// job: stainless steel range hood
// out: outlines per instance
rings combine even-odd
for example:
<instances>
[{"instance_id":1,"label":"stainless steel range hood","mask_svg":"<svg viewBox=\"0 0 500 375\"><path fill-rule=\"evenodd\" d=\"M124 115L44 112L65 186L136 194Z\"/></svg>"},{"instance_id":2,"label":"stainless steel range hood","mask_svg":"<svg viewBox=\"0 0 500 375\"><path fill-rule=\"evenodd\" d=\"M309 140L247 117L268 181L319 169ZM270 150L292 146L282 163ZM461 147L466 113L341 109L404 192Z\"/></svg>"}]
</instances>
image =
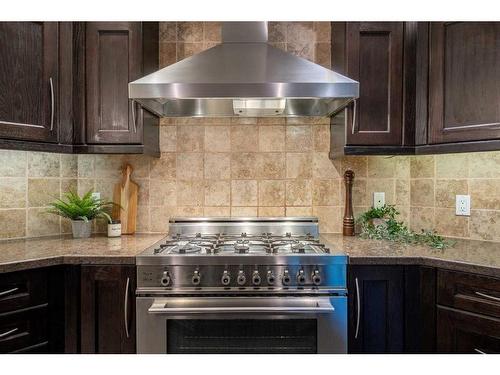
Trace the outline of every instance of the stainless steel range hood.
<instances>
[{"instance_id":1,"label":"stainless steel range hood","mask_svg":"<svg viewBox=\"0 0 500 375\"><path fill-rule=\"evenodd\" d=\"M341 110L359 95L359 83L355 81L309 61L273 47L267 44L267 22L224 22L222 28L222 44L183 60L133 82L129 84L129 98L133 99L151 111L163 117L206 117L243 116L247 117L276 116L292 117L299 116L330 116Z\"/></svg>"}]
</instances>

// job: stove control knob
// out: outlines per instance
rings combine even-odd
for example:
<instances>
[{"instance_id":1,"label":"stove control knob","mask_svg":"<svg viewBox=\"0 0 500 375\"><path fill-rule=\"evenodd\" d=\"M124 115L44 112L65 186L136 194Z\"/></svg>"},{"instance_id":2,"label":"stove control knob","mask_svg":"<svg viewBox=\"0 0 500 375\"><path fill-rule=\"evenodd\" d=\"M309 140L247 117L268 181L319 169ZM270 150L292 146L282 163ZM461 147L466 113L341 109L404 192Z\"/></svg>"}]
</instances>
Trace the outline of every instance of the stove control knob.
<instances>
[{"instance_id":1,"label":"stove control knob","mask_svg":"<svg viewBox=\"0 0 500 375\"><path fill-rule=\"evenodd\" d=\"M282 283L285 285L289 285L291 281L291 280L288 269L285 269L283 275L282 279Z\"/></svg>"},{"instance_id":2,"label":"stove control knob","mask_svg":"<svg viewBox=\"0 0 500 375\"><path fill-rule=\"evenodd\" d=\"M167 286L170 284L171 280L170 276L168 272L169 271L164 271L160 280L161 285L166 287Z\"/></svg>"},{"instance_id":3,"label":"stove control knob","mask_svg":"<svg viewBox=\"0 0 500 375\"><path fill-rule=\"evenodd\" d=\"M243 286L246 282L246 277L243 270L241 270L238 272L237 281L238 285Z\"/></svg>"},{"instance_id":4,"label":"stove control knob","mask_svg":"<svg viewBox=\"0 0 500 375\"><path fill-rule=\"evenodd\" d=\"M304 285L306 282L306 278L303 270L301 268L297 274L297 283L300 285Z\"/></svg>"},{"instance_id":5,"label":"stove control knob","mask_svg":"<svg viewBox=\"0 0 500 375\"><path fill-rule=\"evenodd\" d=\"M198 270L195 270L192 277L192 284L195 285L195 286L200 284L201 280L201 275Z\"/></svg>"},{"instance_id":6,"label":"stove control knob","mask_svg":"<svg viewBox=\"0 0 500 375\"><path fill-rule=\"evenodd\" d=\"M228 286L230 283L231 279L229 274L227 270L224 270L221 280L221 282L224 286Z\"/></svg>"},{"instance_id":7,"label":"stove control knob","mask_svg":"<svg viewBox=\"0 0 500 375\"><path fill-rule=\"evenodd\" d=\"M258 270L253 271L252 280L253 285L257 286L261 284L261 278Z\"/></svg>"},{"instance_id":8,"label":"stove control knob","mask_svg":"<svg viewBox=\"0 0 500 375\"><path fill-rule=\"evenodd\" d=\"M275 281L275 277L272 271L270 270L268 270L267 273L267 283L270 285L274 285Z\"/></svg>"},{"instance_id":9,"label":"stove control knob","mask_svg":"<svg viewBox=\"0 0 500 375\"><path fill-rule=\"evenodd\" d=\"M319 272L319 270L314 270L311 277L312 279L313 284L317 286L321 284L321 276Z\"/></svg>"}]
</instances>

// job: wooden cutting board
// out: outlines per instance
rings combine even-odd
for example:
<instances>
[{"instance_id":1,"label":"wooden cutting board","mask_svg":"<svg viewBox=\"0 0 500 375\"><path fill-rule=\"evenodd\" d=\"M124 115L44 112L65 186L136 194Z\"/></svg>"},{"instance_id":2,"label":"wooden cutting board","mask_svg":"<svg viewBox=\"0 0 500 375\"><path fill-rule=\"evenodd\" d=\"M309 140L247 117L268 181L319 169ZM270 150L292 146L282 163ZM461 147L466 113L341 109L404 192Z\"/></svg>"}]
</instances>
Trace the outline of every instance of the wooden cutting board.
<instances>
[{"instance_id":1,"label":"wooden cutting board","mask_svg":"<svg viewBox=\"0 0 500 375\"><path fill-rule=\"evenodd\" d=\"M131 180L131 175L133 170L131 165L127 164L123 167L122 174L122 180L120 183L116 184L114 188L113 201L122 207L115 206L113 209L113 218L118 219L121 221L122 234L134 234L136 229L137 208L139 185Z\"/></svg>"}]
</instances>

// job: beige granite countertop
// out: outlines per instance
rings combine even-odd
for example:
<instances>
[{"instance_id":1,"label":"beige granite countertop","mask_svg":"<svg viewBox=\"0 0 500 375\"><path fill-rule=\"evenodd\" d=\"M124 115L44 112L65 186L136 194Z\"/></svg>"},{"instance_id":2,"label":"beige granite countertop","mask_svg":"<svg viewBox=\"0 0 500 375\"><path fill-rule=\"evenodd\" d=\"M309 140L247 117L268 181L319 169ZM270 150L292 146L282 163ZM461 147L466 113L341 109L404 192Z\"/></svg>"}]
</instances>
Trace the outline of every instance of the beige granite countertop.
<instances>
[{"instance_id":1,"label":"beige granite countertop","mask_svg":"<svg viewBox=\"0 0 500 375\"><path fill-rule=\"evenodd\" d=\"M69 236L46 237L21 240L0 241L0 273L32 268L42 267L60 264L135 264L135 256L165 236L164 234L135 234L112 239L102 235L92 237L88 239L74 239ZM329 243L332 253L347 253L350 264L424 265L484 274L492 276L500 277L500 243L469 240L456 240L455 246L441 250L424 246L406 245L385 241L367 240L357 237L345 237L339 234L321 234L322 240Z\"/></svg>"},{"instance_id":2,"label":"beige granite countertop","mask_svg":"<svg viewBox=\"0 0 500 375\"><path fill-rule=\"evenodd\" d=\"M398 264L411 265L420 265L444 268L493 276L500 277L500 243L474 240L450 239L456 242L453 246L443 249L436 249L420 245L408 245L387 241L363 239L357 236L353 237L345 237L340 234L321 234L322 241L329 243L333 253L337 250L347 253L350 264L381 264L394 265Z\"/></svg>"},{"instance_id":3,"label":"beige granite countertop","mask_svg":"<svg viewBox=\"0 0 500 375\"><path fill-rule=\"evenodd\" d=\"M60 264L135 264L135 256L165 236L165 234L137 234L123 236L115 238L109 238L103 235L99 235L86 239L74 239L70 236L45 237L20 240L0 241L0 273L32 268L36 268Z\"/></svg>"}]
</instances>

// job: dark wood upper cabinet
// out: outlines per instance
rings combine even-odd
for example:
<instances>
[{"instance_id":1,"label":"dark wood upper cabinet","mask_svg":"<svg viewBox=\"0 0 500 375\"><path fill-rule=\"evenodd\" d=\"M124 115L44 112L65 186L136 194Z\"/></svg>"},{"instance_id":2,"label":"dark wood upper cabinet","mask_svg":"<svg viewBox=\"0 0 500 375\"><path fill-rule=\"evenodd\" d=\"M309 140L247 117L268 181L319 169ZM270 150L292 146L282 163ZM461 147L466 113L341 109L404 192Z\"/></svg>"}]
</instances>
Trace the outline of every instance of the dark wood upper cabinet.
<instances>
[{"instance_id":1,"label":"dark wood upper cabinet","mask_svg":"<svg viewBox=\"0 0 500 375\"><path fill-rule=\"evenodd\" d=\"M349 109L347 115L347 124L352 127L346 131L346 141L348 145L402 145L403 105L403 44L404 22L348 22L346 36L346 75L360 82L360 96L356 104L355 122L352 126L353 115L353 108Z\"/></svg>"},{"instance_id":2,"label":"dark wood upper cabinet","mask_svg":"<svg viewBox=\"0 0 500 375\"><path fill-rule=\"evenodd\" d=\"M81 353L135 353L135 299L134 294L136 282L135 266L109 265L82 265L81 270Z\"/></svg>"},{"instance_id":3,"label":"dark wood upper cabinet","mask_svg":"<svg viewBox=\"0 0 500 375\"><path fill-rule=\"evenodd\" d=\"M334 70L360 82L360 95L355 105L350 105L343 113L331 118L331 143L330 158L345 154L412 154L415 150L415 146L425 134L418 130L417 124L421 127L426 114L417 107L422 98L416 94L424 89L418 87L417 44L418 22L332 22L332 66Z\"/></svg>"},{"instance_id":4,"label":"dark wood upper cabinet","mask_svg":"<svg viewBox=\"0 0 500 375\"><path fill-rule=\"evenodd\" d=\"M10 139L32 140L44 142L57 142L59 120L58 115L59 105L58 101L59 85L59 24L55 22L0 22L0 137Z\"/></svg>"},{"instance_id":5,"label":"dark wood upper cabinet","mask_svg":"<svg viewBox=\"0 0 500 375\"><path fill-rule=\"evenodd\" d=\"M431 144L440 143L474 141L500 139L500 64L500 22L442 22L444 23L430 23L429 39L429 140Z\"/></svg>"},{"instance_id":6,"label":"dark wood upper cabinet","mask_svg":"<svg viewBox=\"0 0 500 375\"><path fill-rule=\"evenodd\" d=\"M159 44L159 23L153 22L0 22L0 148L61 152L86 153L146 153L159 156L159 119L128 99L128 83L158 69Z\"/></svg>"},{"instance_id":7,"label":"dark wood upper cabinet","mask_svg":"<svg viewBox=\"0 0 500 375\"><path fill-rule=\"evenodd\" d=\"M357 103L355 123L352 123L353 107L348 108L344 121L333 118L332 123L331 158L341 153L350 154L426 154L496 150L500 149L500 70L498 63L500 59L500 22L398 22L394 23L358 22L343 23L332 23L332 64L334 69L355 79L360 82L360 97ZM342 146L340 140L346 140Z\"/></svg>"},{"instance_id":8,"label":"dark wood upper cabinet","mask_svg":"<svg viewBox=\"0 0 500 375\"><path fill-rule=\"evenodd\" d=\"M133 101L128 99L128 83L141 77L142 73L142 39L141 22L91 22L86 24L86 116L86 131L87 143L94 144L138 144L142 142L142 121L138 115L139 108Z\"/></svg>"}]
</instances>

